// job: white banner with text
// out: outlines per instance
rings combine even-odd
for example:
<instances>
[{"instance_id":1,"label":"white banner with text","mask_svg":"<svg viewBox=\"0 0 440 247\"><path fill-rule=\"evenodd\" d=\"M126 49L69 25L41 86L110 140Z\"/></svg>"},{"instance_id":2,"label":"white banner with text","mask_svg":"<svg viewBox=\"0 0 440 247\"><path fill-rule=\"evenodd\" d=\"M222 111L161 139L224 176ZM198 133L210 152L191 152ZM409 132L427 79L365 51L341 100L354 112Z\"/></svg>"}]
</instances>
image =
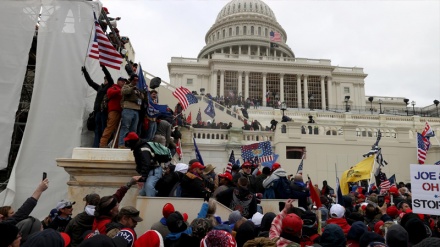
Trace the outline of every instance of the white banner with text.
<instances>
[{"instance_id":1,"label":"white banner with text","mask_svg":"<svg viewBox=\"0 0 440 247\"><path fill-rule=\"evenodd\" d=\"M433 215L440 215L440 166L436 165L423 165L411 164L410 167L411 184L412 200L412 209L414 213L428 214Z\"/></svg>"}]
</instances>

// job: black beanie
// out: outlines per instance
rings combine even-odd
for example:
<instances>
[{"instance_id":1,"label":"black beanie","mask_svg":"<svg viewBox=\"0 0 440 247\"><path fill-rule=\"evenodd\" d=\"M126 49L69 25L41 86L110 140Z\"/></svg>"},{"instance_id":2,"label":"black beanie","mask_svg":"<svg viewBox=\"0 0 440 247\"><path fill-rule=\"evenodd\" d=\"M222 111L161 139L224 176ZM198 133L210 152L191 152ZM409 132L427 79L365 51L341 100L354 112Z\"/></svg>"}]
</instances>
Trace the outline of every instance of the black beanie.
<instances>
[{"instance_id":1,"label":"black beanie","mask_svg":"<svg viewBox=\"0 0 440 247\"><path fill-rule=\"evenodd\" d=\"M362 247L366 247L372 242L378 242L385 243L385 239L383 237L376 233L372 232L365 232L360 238L359 242L359 246Z\"/></svg>"},{"instance_id":2,"label":"black beanie","mask_svg":"<svg viewBox=\"0 0 440 247\"><path fill-rule=\"evenodd\" d=\"M6 223L0 223L0 231L2 236L0 239L0 247L6 247L12 244L16 238L19 231L19 229L14 225Z\"/></svg>"}]
</instances>

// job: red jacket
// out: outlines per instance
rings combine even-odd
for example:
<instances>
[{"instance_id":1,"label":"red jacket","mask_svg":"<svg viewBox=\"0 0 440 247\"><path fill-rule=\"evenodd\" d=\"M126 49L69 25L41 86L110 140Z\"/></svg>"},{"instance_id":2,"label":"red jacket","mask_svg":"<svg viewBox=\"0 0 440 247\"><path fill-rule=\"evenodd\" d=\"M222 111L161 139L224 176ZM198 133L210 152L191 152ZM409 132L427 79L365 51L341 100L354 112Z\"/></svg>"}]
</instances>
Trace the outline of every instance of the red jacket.
<instances>
[{"instance_id":1,"label":"red jacket","mask_svg":"<svg viewBox=\"0 0 440 247\"><path fill-rule=\"evenodd\" d=\"M106 225L112 221L112 218L108 216L103 216L98 219L96 217L93 223L92 229L93 233L97 229L100 233L101 234L106 234Z\"/></svg>"},{"instance_id":2,"label":"red jacket","mask_svg":"<svg viewBox=\"0 0 440 247\"><path fill-rule=\"evenodd\" d=\"M108 112L115 111L122 112L121 102L122 96L121 91L121 87L117 84L115 84L107 90L108 104Z\"/></svg>"},{"instance_id":3,"label":"red jacket","mask_svg":"<svg viewBox=\"0 0 440 247\"><path fill-rule=\"evenodd\" d=\"M330 224L335 224L339 225L342 229L344 233L345 237L349 231L351 227L348 223L346 219L344 218L329 218L326 223L327 225Z\"/></svg>"}]
</instances>

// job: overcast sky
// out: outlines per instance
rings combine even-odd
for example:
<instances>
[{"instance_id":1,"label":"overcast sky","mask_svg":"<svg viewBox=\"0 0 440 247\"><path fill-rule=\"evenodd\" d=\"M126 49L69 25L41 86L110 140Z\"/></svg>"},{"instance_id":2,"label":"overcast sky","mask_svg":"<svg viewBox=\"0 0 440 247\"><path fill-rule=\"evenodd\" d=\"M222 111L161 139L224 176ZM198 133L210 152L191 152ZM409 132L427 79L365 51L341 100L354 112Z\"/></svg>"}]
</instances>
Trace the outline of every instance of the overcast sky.
<instances>
[{"instance_id":1,"label":"overcast sky","mask_svg":"<svg viewBox=\"0 0 440 247\"><path fill-rule=\"evenodd\" d=\"M434 99L440 100L440 1L425 1L419 0L405 1L319 1L280 0L264 0L274 12L278 21L287 33L287 43L295 53L296 57L318 59L331 59L332 65L350 67L362 67L368 75L365 81L366 95L406 97L417 102L415 107L430 105ZM121 16L118 26L121 35L129 36L136 52L136 62L141 62L144 70L169 81L167 63L174 57L183 57L196 58L199 52L205 45L204 39L207 31L214 23L218 13L230 0L180 0L176 1L166 0L101 0L108 9L111 17Z\"/></svg>"}]
</instances>

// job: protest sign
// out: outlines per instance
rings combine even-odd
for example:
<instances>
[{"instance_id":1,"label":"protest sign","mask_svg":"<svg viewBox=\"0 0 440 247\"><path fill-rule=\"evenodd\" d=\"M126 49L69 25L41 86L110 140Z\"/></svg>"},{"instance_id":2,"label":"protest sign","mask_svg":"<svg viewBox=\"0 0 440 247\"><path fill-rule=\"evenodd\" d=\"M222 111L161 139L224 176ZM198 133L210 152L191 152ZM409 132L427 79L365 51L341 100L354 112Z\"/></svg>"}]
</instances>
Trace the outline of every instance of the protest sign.
<instances>
[{"instance_id":1,"label":"protest sign","mask_svg":"<svg viewBox=\"0 0 440 247\"><path fill-rule=\"evenodd\" d=\"M435 215L440 215L440 166L434 165L423 165L412 164L410 167L411 184L412 198L412 212L417 213Z\"/></svg>"}]
</instances>

